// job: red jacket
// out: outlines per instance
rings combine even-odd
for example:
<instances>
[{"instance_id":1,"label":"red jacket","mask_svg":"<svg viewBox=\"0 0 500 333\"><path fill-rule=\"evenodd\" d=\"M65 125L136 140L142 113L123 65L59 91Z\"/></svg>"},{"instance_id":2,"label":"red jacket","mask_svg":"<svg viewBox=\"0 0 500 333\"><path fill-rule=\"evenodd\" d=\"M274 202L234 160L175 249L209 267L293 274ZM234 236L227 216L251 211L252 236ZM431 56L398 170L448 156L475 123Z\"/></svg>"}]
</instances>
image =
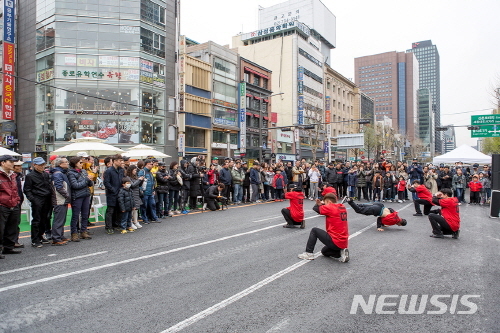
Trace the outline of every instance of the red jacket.
<instances>
[{"instance_id":1,"label":"red jacket","mask_svg":"<svg viewBox=\"0 0 500 333\"><path fill-rule=\"evenodd\" d=\"M290 210L292 219L296 222L300 222L304 220L304 210L303 206L304 194L301 192L291 191L293 192L289 192L285 193L285 199L289 199L290 201L290 207L286 208Z\"/></svg>"},{"instance_id":2,"label":"red jacket","mask_svg":"<svg viewBox=\"0 0 500 333\"><path fill-rule=\"evenodd\" d=\"M319 213L326 216L326 230L335 245L340 248L344 249L348 247L348 242L349 234L348 229L347 212L345 206L342 204L334 203L336 204L330 203L332 204L323 205L319 206Z\"/></svg>"},{"instance_id":3,"label":"red jacket","mask_svg":"<svg viewBox=\"0 0 500 333\"><path fill-rule=\"evenodd\" d=\"M277 186L276 181L279 179L281 179L281 183L282 185L277 189L283 189L287 186L286 185L283 175L283 174L279 173L281 174L276 173L273 178L272 184L270 185L274 188L278 188L275 186Z\"/></svg>"},{"instance_id":4,"label":"red jacket","mask_svg":"<svg viewBox=\"0 0 500 333\"><path fill-rule=\"evenodd\" d=\"M16 177L17 177L16 173L12 172L12 170L10 174L6 174L4 170L0 168L0 205L9 208L16 207L20 203L20 199L18 191L18 187Z\"/></svg>"},{"instance_id":5,"label":"red jacket","mask_svg":"<svg viewBox=\"0 0 500 333\"><path fill-rule=\"evenodd\" d=\"M432 202L432 195L425 185L420 185L415 188L419 199L423 199L434 205Z\"/></svg>"},{"instance_id":6,"label":"red jacket","mask_svg":"<svg viewBox=\"0 0 500 333\"><path fill-rule=\"evenodd\" d=\"M218 182L218 174L217 170L208 170L207 172L209 184L212 185L217 184Z\"/></svg>"},{"instance_id":7,"label":"red jacket","mask_svg":"<svg viewBox=\"0 0 500 333\"><path fill-rule=\"evenodd\" d=\"M474 182L472 181L468 183L471 192L479 192L482 188L482 183L478 182Z\"/></svg>"},{"instance_id":8,"label":"red jacket","mask_svg":"<svg viewBox=\"0 0 500 333\"><path fill-rule=\"evenodd\" d=\"M399 191L405 191L406 185L406 181L402 180L398 182L397 189Z\"/></svg>"},{"instance_id":9,"label":"red jacket","mask_svg":"<svg viewBox=\"0 0 500 333\"><path fill-rule=\"evenodd\" d=\"M441 207L441 214L449 225L451 229L455 232L460 229L460 216L459 212L458 199L455 197L449 198L439 199L439 204Z\"/></svg>"},{"instance_id":10,"label":"red jacket","mask_svg":"<svg viewBox=\"0 0 500 333\"><path fill-rule=\"evenodd\" d=\"M397 211L392 211L391 213L384 217L381 217L382 224L387 226L392 225L394 225L398 223L402 220L399 216Z\"/></svg>"}]
</instances>

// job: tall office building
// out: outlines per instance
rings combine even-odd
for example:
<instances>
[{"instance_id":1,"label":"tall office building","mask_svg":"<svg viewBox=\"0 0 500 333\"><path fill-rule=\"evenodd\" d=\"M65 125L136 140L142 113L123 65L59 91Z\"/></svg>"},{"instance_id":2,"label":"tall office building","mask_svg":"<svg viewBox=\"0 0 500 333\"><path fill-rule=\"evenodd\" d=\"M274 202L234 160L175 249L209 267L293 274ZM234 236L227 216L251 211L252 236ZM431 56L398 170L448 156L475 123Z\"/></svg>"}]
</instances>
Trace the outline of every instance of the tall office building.
<instances>
[{"instance_id":1,"label":"tall office building","mask_svg":"<svg viewBox=\"0 0 500 333\"><path fill-rule=\"evenodd\" d=\"M140 143L150 144L172 156L177 155L175 122L176 72L176 55L178 35L178 0L123 0L110 2L63 0L19 0L18 49L18 60L19 76L36 81L38 85L22 80L18 82L17 126L20 133L20 150L28 152L35 150L41 152L51 151L65 145L72 139L86 137L96 137L124 149Z\"/></svg>"},{"instance_id":2,"label":"tall office building","mask_svg":"<svg viewBox=\"0 0 500 333\"><path fill-rule=\"evenodd\" d=\"M284 93L270 99L274 112L278 113L277 125L282 126L304 125L322 123L325 118L324 97L324 63L330 63L330 50L335 47L335 17L325 5L319 0L290 0L273 6L259 9L259 30L233 37L233 45L241 56L272 71L273 77L271 90L273 94ZM316 153L319 158L324 156L324 144L326 137L326 126L318 125L311 129L302 129L293 137L294 141L295 153L285 156L285 160L293 160L298 157L312 158Z\"/></svg>"},{"instance_id":3,"label":"tall office building","mask_svg":"<svg viewBox=\"0 0 500 333\"><path fill-rule=\"evenodd\" d=\"M419 79L418 62L414 55L410 53L392 51L384 53L355 58L355 82L367 96L371 97L375 103L375 120L380 121L386 117L392 120L392 126L398 129L399 133L406 135L408 139L413 139L416 135L417 115L417 91L419 88Z\"/></svg>"},{"instance_id":4,"label":"tall office building","mask_svg":"<svg viewBox=\"0 0 500 333\"><path fill-rule=\"evenodd\" d=\"M449 125L447 130L443 132L444 152L445 153L447 153L455 149L456 149L456 143L455 130L453 126Z\"/></svg>"},{"instance_id":5,"label":"tall office building","mask_svg":"<svg viewBox=\"0 0 500 333\"><path fill-rule=\"evenodd\" d=\"M424 88L418 90L418 137L421 141L425 148L429 156L433 156L435 150L434 143L435 145L434 128L434 116L432 110L432 97L430 94L429 89Z\"/></svg>"},{"instance_id":6,"label":"tall office building","mask_svg":"<svg viewBox=\"0 0 500 333\"><path fill-rule=\"evenodd\" d=\"M429 89L432 99L432 110L434 114L435 123L435 127L441 126L440 119L440 60L438 51L436 45L433 45L431 39L423 41L412 43L412 49L407 50L406 52L415 54L416 57L419 63L419 84L420 88L425 88ZM441 137L441 132L435 130L435 148L437 153L443 153L443 145Z\"/></svg>"}]
</instances>

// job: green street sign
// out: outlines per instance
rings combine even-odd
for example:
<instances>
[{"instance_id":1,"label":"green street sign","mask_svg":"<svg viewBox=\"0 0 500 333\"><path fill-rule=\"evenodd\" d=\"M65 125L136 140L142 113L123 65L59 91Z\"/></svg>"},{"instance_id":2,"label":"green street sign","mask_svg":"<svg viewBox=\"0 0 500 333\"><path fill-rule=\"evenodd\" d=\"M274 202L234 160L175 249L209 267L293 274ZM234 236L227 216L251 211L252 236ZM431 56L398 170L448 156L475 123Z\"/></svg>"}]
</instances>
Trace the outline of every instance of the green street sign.
<instances>
[{"instance_id":1,"label":"green street sign","mask_svg":"<svg viewBox=\"0 0 500 333\"><path fill-rule=\"evenodd\" d=\"M492 114L488 115L471 116L471 126L480 126L480 130L471 130L471 138L480 137L500 137L500 114Z\"/></svg>"}]
</instances>

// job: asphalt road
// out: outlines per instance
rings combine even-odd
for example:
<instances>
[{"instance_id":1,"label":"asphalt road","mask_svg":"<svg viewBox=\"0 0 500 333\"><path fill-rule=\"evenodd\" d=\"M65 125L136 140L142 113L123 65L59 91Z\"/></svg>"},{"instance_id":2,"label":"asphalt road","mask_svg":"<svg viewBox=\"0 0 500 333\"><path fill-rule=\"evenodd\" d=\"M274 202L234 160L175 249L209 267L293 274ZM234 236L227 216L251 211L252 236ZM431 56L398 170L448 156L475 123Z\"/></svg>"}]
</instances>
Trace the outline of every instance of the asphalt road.
<instances>
[{"instance_id":1,"label":"asphalt road","mask_svg":"<svg viewBox=\"0 0 500 333\"><path fill-rule=\"evenodd\" d=\"M409 221L406 227L391 227L382 232L376 231L375 218L358 215L349 208L348 217L351 236L349 245L351 260L347 264L320 256L312 261L299 260L296 255L303 252L310 229L315 226L324 228L324 217L318 217L312 210L313 202L306 201L306 229L284 229L280 210L287 202L234 207L222 212L209 212L169 218L160 224L151 224L132 234L105 235L102 225L94 229L94 239L60 247L26 248L22 255L9 255L0 262L0 332L327 332L498 332L500 325L499 255L500 251L500 219L488 219L488 207L461 205L462 226L460 240L429 238L431 231L427 217L413 217L413 204L386 204L398 210ZM402 295L419 297L415 314L406 314ZM353 308L353 300L361 298L363 303Z\"/></svg>"}]
</instances>

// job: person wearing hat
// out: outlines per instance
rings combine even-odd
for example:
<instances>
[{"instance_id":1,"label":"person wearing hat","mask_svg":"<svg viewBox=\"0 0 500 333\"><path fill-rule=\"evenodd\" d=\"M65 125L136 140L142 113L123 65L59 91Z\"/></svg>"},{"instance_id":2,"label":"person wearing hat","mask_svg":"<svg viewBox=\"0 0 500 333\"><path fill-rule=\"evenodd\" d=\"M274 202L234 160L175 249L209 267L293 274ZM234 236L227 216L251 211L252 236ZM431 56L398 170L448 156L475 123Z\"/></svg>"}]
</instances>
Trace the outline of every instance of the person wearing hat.
<instances>
[{"instance_id":1,"label":"person wearing hat","mask_svg":"<svg viewBox=\"0 0 500 333\"><path fill-rule=\"evenodd\" d=\"M68 159L64 157L59 157L54 160L54 167L51 171L52 176L51 181L53 186L52 201L54 214L52 228L52 245L57 246L66 245L69 239L64 237L64 226L66 222L67 213L68 209L68 205L71 201L71 189L67 175L69 164Z\"/></svg>"},{"instance_id":2,"label":"person wearing hat","mask_svg":"<svg viewBox=\"0 0 500 333\"><path fill-rule=\"evenodd\" d=\"M43 237L44 232L50 228L49 212L52 205L52 188L49 175L45 170L46 162L42 157L37 157L32 160L33 166L33 171L27 174L24 186L24 193L31 204L32 217L31 226L31 242L32 246L38 248L42 247L42 243L49 244Z\"/></svg>"},{"instance_id":3,"label":"person wearing hat","mask_svg":"<svg viewBox=\"0 0 500 333\"><path fill-rule=\"evenodd\" d=\"M2 155L0 158L0 259L4 259L3 254L18 254L22 252L19 250L15 250L15 245L17 240L18 222L20 218L20 199L16 180L17 176L13 171L15 159L10 155Z\"/></svg>"}]
</instances>

